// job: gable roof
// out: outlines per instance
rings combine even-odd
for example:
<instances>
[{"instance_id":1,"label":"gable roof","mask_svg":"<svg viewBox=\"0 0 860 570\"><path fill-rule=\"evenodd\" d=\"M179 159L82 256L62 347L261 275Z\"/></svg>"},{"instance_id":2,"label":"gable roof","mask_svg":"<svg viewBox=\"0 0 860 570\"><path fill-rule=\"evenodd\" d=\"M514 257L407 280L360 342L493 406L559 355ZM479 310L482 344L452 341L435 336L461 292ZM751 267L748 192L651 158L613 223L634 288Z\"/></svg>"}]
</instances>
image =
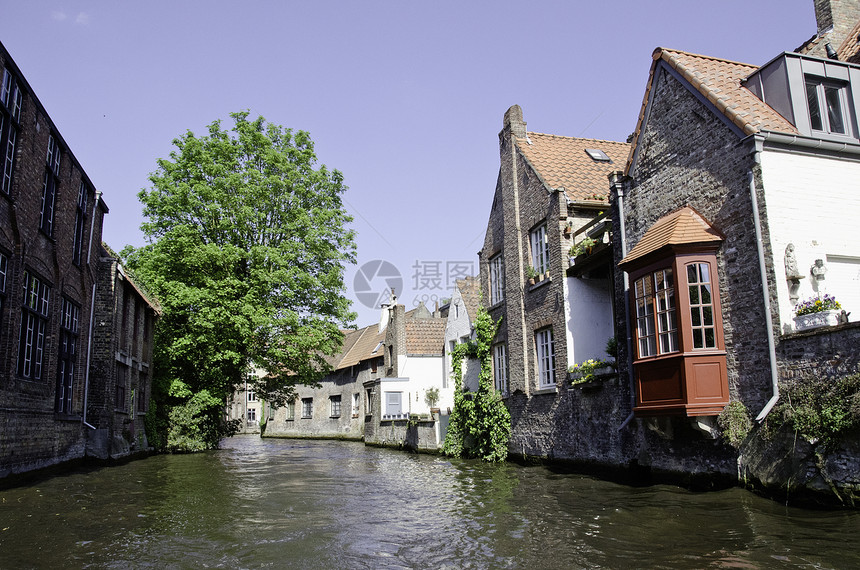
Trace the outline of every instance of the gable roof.
<instances>
[{"instance_id":1,"label":"gable roof","mask_svg":"<svg viewBox=\"0 0 860 570\"><path fill-rule=\"evenodd\" d=\"M623 169L630 147L628 143L568 137L546 134L529 132L526 137L515 137L516 145L520 152L547 187L554 190L564 188L568 198L573 201L593 200L592 195L606 196L608 192L608 178L609 173ZM592 148L602 150L609 156L611 162L595 161L585 151Z\"/></svg>"},{"instance_id":2,"label":"gable roof","mask_svg":"<svg viewBox=\"0 0 860 570\"><path fill-rule=\"evenodd\" d=\"M441 318L414 318L405 320L406 346L406 353L413 355L440 355L443 353L444 341L444 335L446 320Z\"/></svg>"},{"instance_id":3,"label":"gable roof","mask_svg":"<svg viewBox=\"0 0 860 570\"><path fill-rule=\"evenodd\" d=\"M636 245L618 265L620 266L627 265L667 246L697 244L718 243L724 241L724 236L718 231L700 214L690 206L685 206L658 219L646 232Z\"/></svg>"},{"instance_id":4,"label":"gable roof","mask_svg":"<svg viewBox=\"0 0 860 570\"><path fill-rule=\"evenodd\" d=\"M793 134L798 134L797 130L789 121L760 99L742 84L743 80L757 70L758 66L664 48L657 48L652 55L653 61L634 136L626 171L629 170L648 109L657 69L662 62L676 72L744 134L749 135L765 130Z\"/></svg>"},{"instance_id":5,"label":"gable roof","mask_svg":"<svg viewBox=\"0 0 860 570\"><path fill-rule=\"evenodd\" d=\"M378 332L378 325L374 324L355 331L346 332L343 345L340 353L334 357L330 363L334 369L342 369L352 366L369 359L383 356L383 351L373 352L385 338L385 331Z\"/></svg>"},{"instance_id":6,"label":"gable roof","mask_svg":"<svg viewBox=\"0 0 860 570\"><path fill-rule=\"evenodd\" d=\"M480 282L478 277L474 276L470 276L465 278L456 280L455 284L459 291L470 320L474 321L477 317L477 313L480 302Z\"/></svg>"},{"instance_id":7,"label":"gable roof","mask_svg":"<svg viewBox=\"0 0 860 570\"><path fill-rule=\"evenodd\" d=\"M843 43L837 51L837 56L840 61L844 61L850 63L860 64L860 22L859 20L855 26L848 35Z\"/></svg>"}]
</instances>

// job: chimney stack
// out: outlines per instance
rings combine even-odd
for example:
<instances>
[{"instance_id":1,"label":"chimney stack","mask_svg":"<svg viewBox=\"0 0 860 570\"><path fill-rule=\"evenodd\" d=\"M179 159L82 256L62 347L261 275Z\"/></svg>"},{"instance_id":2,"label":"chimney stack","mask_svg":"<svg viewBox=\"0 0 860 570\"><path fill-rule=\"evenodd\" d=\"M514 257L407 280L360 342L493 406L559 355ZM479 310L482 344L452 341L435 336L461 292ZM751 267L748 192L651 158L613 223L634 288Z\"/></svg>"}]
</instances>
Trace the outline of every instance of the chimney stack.
<instances>
[{"instance_id":1,"label":"chimney stack","mask_svg":"<svg viewBox=\"0 0 860 570\"><path fill-rule=\"evenodd\" d=\"M832 51L838 51L860 18L860 0L813 0L817 25L817 36L821 39L809 54L820 57L829 57L826 47L829 43Z\"/></svg>"}]
</instances>

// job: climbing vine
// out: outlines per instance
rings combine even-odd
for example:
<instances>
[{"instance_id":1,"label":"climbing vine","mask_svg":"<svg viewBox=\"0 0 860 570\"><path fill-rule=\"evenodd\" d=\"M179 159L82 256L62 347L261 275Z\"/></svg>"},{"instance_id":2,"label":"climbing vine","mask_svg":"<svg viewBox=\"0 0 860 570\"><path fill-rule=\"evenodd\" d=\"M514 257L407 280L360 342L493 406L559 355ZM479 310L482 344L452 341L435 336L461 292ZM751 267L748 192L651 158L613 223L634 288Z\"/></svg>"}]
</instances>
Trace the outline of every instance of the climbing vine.
<instances>
[{"instance_id":1,"label":"climbing vine","mask_svg":"<svg viewBox=\"0 0 860 570\"><path fill-rule=\"evenodd\" d=\"M475 457L487 461L501 461L507 458L511 427L510 413L493 385L492 366L492 343L500 321L495 323L482 306L478 312L475 324L476 337L474 341L458 345L452 352L452 365L455 382L454 404L443 448L445 455L459 457ZM480 366L478 391L473 394L463 389L462 364L465 357L476 358Z\"/></svg>"},{"instance_id":2,"label":"climbing vine","mask_svg":"<svg viewBox=\"0 0 860 570\"><path fill-rule=\"evenodd\" d=\"M860 373L849 376L838 378L817 377L809 378L785 388L780 402L768 417L768 423L771 430L783 424L789 424L795 432L814 444L819 444L824 451L828 451L835 447L848 432L860 426Z\"/></svg>"}]
</instances>

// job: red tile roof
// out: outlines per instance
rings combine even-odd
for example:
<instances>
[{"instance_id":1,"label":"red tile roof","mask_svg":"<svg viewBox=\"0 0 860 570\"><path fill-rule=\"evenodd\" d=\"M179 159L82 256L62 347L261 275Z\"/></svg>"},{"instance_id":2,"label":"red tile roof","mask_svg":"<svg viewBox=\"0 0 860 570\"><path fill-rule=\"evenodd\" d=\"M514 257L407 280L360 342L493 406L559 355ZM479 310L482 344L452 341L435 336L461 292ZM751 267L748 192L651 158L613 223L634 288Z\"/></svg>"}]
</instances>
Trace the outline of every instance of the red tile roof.
<instances>
[{"instance_id":1,"label":"red tile roof","mask_svg":"<svg viewBox=\"0 0 860 570\"><path fill-rule=\"evenodd\" d=\"M664 62L677 72L745 134L752 134L765 130L794 134L798 133L797 129L786 119L742 85L741 81L757 70L758 66L663 48L657 48L653 54L653 61L634 136L630 157L632 159L643 124L650 97L650 93L654 86L654 76L659 62ZM630 160L628 160L626 171L630 169Z\"/></svg>"},{"instance_id":2,"label":"red tile roof","mask_svg":"<svg viewBox=\"0 0 860 570\"><path fill-rule=\"evenodd\" d=\"M581 201L591 199L594 195L601 196L605 202L608 191L608 174L623 169L630 147L628 143L568 137L546 134L529 132L526 137L517 137L516 141L518 149L547 187L554 190L564 188L569 199L573 201ZM602 150L609 156L611 162L594 161L584 150L592 148Z\"/></svg>"},{"instance_id":3,"label":"red tile roof","mask_svg":"<svg viewBox=\"0 0 860 570\"><path fill-rule=\"evenodd\" d=\"M698 244L715 243L723 241L724 237L702 216L690 206L685 206L658 219L620 263L619 266L628 264L668 245Z\"/></svg>"},{"instance_id":4,"label":"red tile roof","mask_svg":"<svg viewBox=\"0 0 860 570\"><path fill-rule=\"evenodd\" d=\"M413 355L443 355L444 335L446 320L441 318L414 318L405 320L406 346L406 353Z\"/></svg>"},{"instance_id":5,"label":"red tile roof","mask_svg":"<svg viewBox=\"0 0 860 570\"><path fill-rule=\"evenodd\" d=\"M474 276L470 276L463 279L456 280L456 285L459 290L469 318L473 321L477 318L477 312L480 302L480 281L478 277Z\"/></svg>"},{"instance_id":6,"label":"red tile roof","mask_svg":"<svg viewBox=\"0 0 860 570\"><path fill-rule=\"evenodd\" d=\"M860 22L859 20L837 51L838 60L851 63L860 64Z\"/></svg>"}]
</instances>

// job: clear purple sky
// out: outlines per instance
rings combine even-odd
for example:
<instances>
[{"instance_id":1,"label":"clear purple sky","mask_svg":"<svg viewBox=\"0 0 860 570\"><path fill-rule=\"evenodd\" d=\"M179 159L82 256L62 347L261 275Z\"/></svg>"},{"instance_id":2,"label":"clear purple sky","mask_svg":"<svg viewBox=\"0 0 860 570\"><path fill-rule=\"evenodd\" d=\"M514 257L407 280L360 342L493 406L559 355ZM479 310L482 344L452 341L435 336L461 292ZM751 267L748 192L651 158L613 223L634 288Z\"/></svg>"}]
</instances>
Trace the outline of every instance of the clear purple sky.
<instances>
[{"instance_id":1,"label":"clear purple sky","mask_svg":"<svg viewBox=\"0 0 860 570\"><path fill-rule=\"evenodd\" d=\"M111 210L105 221L104 240L115 249L143 245L141 207L136 197L159 158L169 155L172 140L187 129L200 134L209 123L243 108L285 127L310 131L320 162L343 171L349 190L344 197L358 233L358 265L347 270L347 284L360 327L374 322L379 314L356 298L355 274L360 266L377 258L394 264L404 280L399 300L411 308L418 296L447 297L448 263L471 262L475 273L498 171L498 134L506 108L519 103L531 132L624 141L635 127L654 48L661 46L760 65L809 39L816 31L812 0L624 1L332 1L26 1L0 0L0 37ZM374 290L383 289L385 282L377 276L368 282ZM430 278L438 268L440 288Z\"/></svg>"}]
</instances>

